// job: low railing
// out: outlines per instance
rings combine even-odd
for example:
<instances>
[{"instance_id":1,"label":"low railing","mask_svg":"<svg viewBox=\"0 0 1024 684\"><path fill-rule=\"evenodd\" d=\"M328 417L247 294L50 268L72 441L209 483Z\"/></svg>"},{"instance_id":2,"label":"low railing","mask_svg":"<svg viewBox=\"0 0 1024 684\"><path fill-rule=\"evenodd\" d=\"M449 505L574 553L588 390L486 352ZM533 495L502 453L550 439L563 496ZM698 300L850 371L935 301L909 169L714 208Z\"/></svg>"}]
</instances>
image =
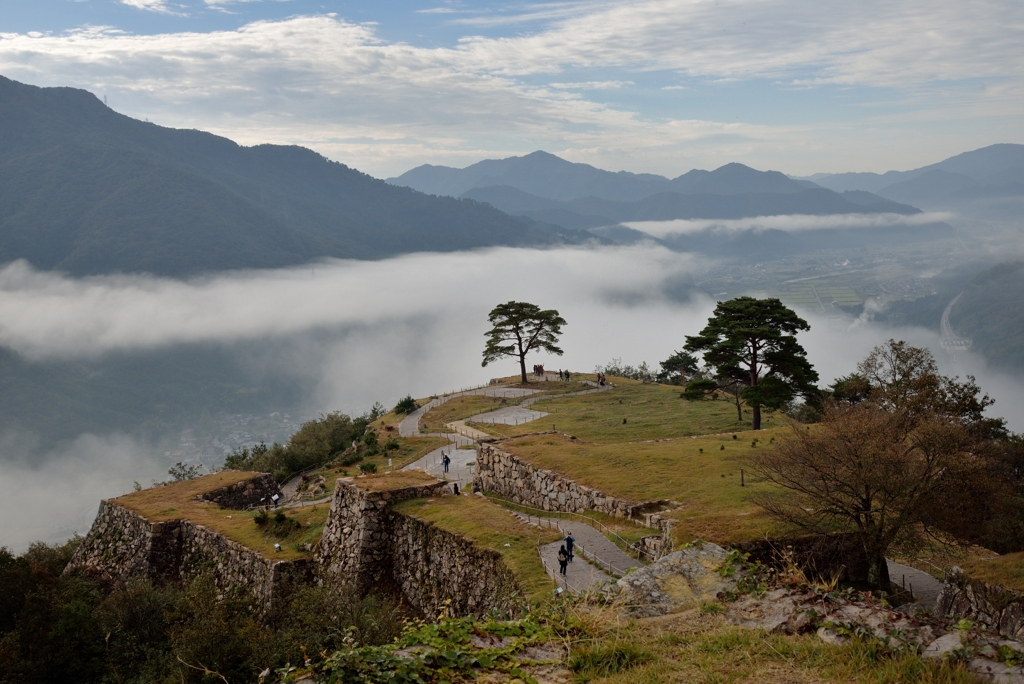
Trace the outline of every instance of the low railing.
<instances>
[{"instance_id":1,"label":"low railing","mask_svg":"<svg viewBox=\"0 0 1024 684\"><path fill-rule=\"evenodd\" d=\"M568 516L570 520L578 520L599 529L608 536L613 537L635 553L640 558L648 558L652 561L657 560L657 554L642 548L638 544L630 542L594 518L578 513L562 511L550 511L538 507L515 503L503 498L488 493L484 495L499 505L513 510L520 509L542 513L544 518Z\"/></svg>"}]
</instances>

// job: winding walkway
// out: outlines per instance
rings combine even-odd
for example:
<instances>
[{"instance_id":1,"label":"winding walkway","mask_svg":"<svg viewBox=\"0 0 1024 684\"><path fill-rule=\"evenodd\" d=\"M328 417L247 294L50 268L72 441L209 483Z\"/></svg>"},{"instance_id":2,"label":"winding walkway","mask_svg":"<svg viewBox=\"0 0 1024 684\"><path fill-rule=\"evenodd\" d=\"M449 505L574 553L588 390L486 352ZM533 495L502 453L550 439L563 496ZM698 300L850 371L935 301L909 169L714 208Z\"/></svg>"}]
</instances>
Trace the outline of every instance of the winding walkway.
<instances>
[{"instance_id":1,"label":"winding walkway","mask_svg":"<svg viewBox=\"0 0 1024 684\"><path fill-rule=\"evenodd\" d=\"M576 542L576 554L589 559L612 574L619 576L626 574L631 569L641 567L641 563L623 551L598 530L584 523L556 518L548 518L514 512L515 516L525 523L541 527L556 529L565 534L572 532ZM557 556L557 546L555 550Z\"/></svg>"},{"instance_id":2,"label":"winding walkway","mask_svg":"<svg viewBox=\"0 0 1024 684\"><path fill-rule=\"evenodd\" d=\"M905 583L907 589L912 589L917 603L929 610L934 607L939 593L943 587L943 583L928 573L915 568L900 564L891 560L887 560L888 569L890 580L893 585L901 586Z\"/></svg>"},{"instance_id":3,"label":"winding walkway","mask_svg":"<svg viewBox=\"0 0 1024 684\"><path fill-rule=\"evenodd\" d=\"M541 560L548 574L566 590L576 592L590 590L609 582L641 564L623 551L600 532L592 527L555 518L532 516L515 512L515 516L525 524L557 529L564 534L572 532L576 540L576 558L569 565L565 576L560 576L557 555L562 541L540 547ZM474 416L466 420L507 424L523 423L549 414L530 410L528 406L541 399L568 397L607 391L612 386L596 387L578 392L550 395L539 389L481 387L435 398L408 415L399 423L399 435L404 436L420 436L419 423L425 413L453 398L460 396L477 395L506 398L526 398L521 404ZM402 470L421 469L439 478L458 483L461 490L466 491L472 487L476 450L458 448L492 436L468 426L464 419L447 424L454 432L436 434L450 440L449 444L434 450L412 463L404 466ZM443 458L446 453L451 460L447 474L443 469ZM556 381L553 375L547 380Z\"/></svg>"}]
</instances>

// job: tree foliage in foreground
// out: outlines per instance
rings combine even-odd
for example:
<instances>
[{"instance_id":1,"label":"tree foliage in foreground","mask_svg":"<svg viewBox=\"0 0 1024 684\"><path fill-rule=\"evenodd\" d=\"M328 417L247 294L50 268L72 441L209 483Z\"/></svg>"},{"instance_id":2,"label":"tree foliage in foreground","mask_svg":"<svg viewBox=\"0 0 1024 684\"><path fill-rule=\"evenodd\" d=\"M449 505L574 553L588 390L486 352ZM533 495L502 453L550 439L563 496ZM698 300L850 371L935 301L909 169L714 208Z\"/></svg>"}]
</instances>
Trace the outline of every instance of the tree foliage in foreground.
<instances>
[{"instance_id":1,"label":"tree foliage in foreground","mask_svg":"<svg viewBox=\"0 0 1024 684\"><path fill-rule=\"evenodd\" d=\"M542 310L534 304L523 302L510 301L494 308L487 317L493 328L486 333L487 341L483 354L482 367L506 357L514 357L518 359L521 371L521 382L528 383L525 358L531 351L542 351L561 356L563 351L557 344L562 328L567 323L556 310Z\"/></svg>"},{"instance_id":2,"label":"tree foliage in foreground","mask_svg":"<svg viewBox=\"0 0 1024 684\"><path fill-rule=\"evenodd\" d=\"M806 531L816 533L851 532L859 538L869 563L869 582L876 588L890 588L885 559L895 548L909 554L925 543L971 543L985 540L996 526L1005 523L1021 493L1006 460L1008 437L1001 420L987 418L983 411L993 403L970 378L963 382L940 375L929 351L891 340L873 351L858 367L857 392L826 401L821 424L811 427L794 423L789 437L755 456L755 472L785 490L783 494L760 497L759 503L773 516Z\"/></svg>"},{"instance_id":3,"label":"tree foliage in foreground","mask_svg":"<svg viewBox=\"0 0 1024 684\"><path fill-rule=\"evenodd\" d=\"M808 330L810 326L776 298L763 299L740 297L724 302L719 302L706 326L697 336L686 336L685 350L690 353L699 353L710 370L712 379L695 380L688 384L685 398L697 399L715 391L736 385L742 385L741 398L753 410L752 429L761 429L761 407L772 410L784 407L797 395L813 394L818 376L806 358L806 353L795 337L797 332Z\"/></svg>"},{"instance_id":4,"label":"tree foliage in foreground","mask_svg":"<svg viewBox=\"0 0 1024 684\"><path fill-rule=\"evenodd\" d=\"M207 574L186 583L158 586L142 581L112 587L82 575L62 573L80 539L56 547L36 543L25 553L17 556L0 546L0 684L105 683L146 684L204 684L217 681L256 682L264 669L275 670L289 664L301 664L306 654L315 655L345 647L387 644L400 635L403 627L401 614L394 602L374 596L362 597L353 592L312 586L302 588L260 620L251 599L219 590ZM205 668L221 677L203 674Z\"/></svg>"}]
</instances>

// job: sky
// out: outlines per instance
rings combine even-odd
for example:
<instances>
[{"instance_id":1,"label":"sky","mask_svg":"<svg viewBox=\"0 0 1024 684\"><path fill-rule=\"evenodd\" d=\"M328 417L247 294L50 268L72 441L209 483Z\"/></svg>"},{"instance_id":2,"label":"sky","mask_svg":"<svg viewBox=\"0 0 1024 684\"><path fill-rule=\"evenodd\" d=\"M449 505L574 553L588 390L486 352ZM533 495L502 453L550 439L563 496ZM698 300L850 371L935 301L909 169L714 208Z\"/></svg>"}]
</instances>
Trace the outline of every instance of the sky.
<instances>
[{"instance_id":1,"label":"sky","mask_svg":"<svg viewBox=\"0 0 1024 684\"><path fill-rule=\"evenodd\" d=\"M678 175L694 168L713 168L732 161L793 174L916 168L967 150L1001 142L1024 143L1024 3L1014 0L871 0L844 3L809 0L621 0L614 2L520 2L477 0L326 2L290 0L0 0L0 74L32 85L85 87L120 112L171 127L206 129L245 144L299 144L378 177L394 176L423 163L464 166L483 159L525 154L540 149L606 169Z\"/></svg>"}]
</instances>

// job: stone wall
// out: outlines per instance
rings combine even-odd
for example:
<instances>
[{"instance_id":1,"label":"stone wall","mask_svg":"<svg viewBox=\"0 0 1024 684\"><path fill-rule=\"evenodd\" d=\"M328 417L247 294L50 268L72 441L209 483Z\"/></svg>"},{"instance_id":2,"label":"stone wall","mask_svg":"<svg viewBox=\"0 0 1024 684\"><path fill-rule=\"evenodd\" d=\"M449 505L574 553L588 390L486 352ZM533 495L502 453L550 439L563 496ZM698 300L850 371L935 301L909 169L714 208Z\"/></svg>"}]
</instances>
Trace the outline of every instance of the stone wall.
<instances>
[{"instance_id":1,"label":"stone wall","mask_svg":"<svg viewBox=\"0 0 1024 684\"><path fill-rule=\"evenodd\" d=\"M409 601L430 619L436 619L444 609L454 616L468 615L483 616L493 609L514 615L517 611L523 591L497 551L479 548L471 541L409 516L392 513L388 521L389 528L391 576Z\"/></svg>"},{"instance_id":2,"label":"stone wall","mask_svg":"<svg viewBox=\"0 0 1024 684\"><path fill-rule=\"evenodd\" d=\"M354 582L364 587L374 583L380 576L382 567L389 557L388 523L388 505L411 499L441 496L447 491L448 483L440 482L387 491L366 491L343 479L339 479L336 484L329 515L320 540L313 549L317 577L320 582L341 584Z\"/></svg>"},{"instance_id":3,"label":"stone wall","mask_svg":"<svg viewBox=\"0 0 1024 684\"><path fill-rule=\"evenodd\" d=\"M133 578L171 579L175 576L180 560L180 520L154 523L135 513L110 501L102 501L92 527L76 551L67 567L69 571L80 570L95 574L109 581L125 582Z\"/></svg>"},{"instance_id":4,"label":"stone wall","mask_svg":"<svg viewBox=\"0 0 1024 684\"><path fill-rule=\"evenodd\" d=\"M273 495L281 496L281 491L271 475L264 473L257 477L230 485L201 495L197 498L215 503L222 508L237 510L241 510L260 505L269 505Z\"/></svg>"},{"instance_id":5,"label":"stone wall","mask_svg":"<svg viewBox=\"0 0 1024 684\"><path fill-rule=\"evenodd\" d=\"M596 511L624 518L635 517L660 505L664 502L632 502L616 498L594 489L581 485L552 471L537 468L500 449L493 443L478 444L474 480L474 484L486 491L492 491L515 503L545 510L580 513Z\"/></svg>"},{"instance_id":6,"label":"stone wall","mask_svg":"<svg viewBox=\"0 0 1024 684\"><path fill-rule=\"evenodd\" d=\"M185 582L207 572L211 573L217 587L226 592L239 592L247 594L261 606L269 609L274 602L285 599L297 584L308 584L312 582L311 563L307 560L282 561L270 559L204 526L183 520L181 530L181 562L178 575Z\"/></svg>"},{"instance_id":7,"label":"stone wall","mask_svg":"<svg viewBox=\"0 0 1024 684\"><path fill-rule=\"evenodd\" d=\"M453 615L482 615L495 608L508 612L515 611L515 599L523 594L520 587L498 552L476 547L471 541L414 518L394 512L389 506L408 499L444 496L449 492L448 483L440 482L381 492L366 491L343 479L337 482L330 513L323 534L314 551L316 581L332 584L354 584L363 590L380 583L397 585L411 604L433 620L445 607Z\"/></svg>"},{"instance_id":8,"label":"stone wall","mask_svg":"<svg viewBox=\"0 0 1024 684\"><path fill-rule=\"evenodd\" d=\"M954 568L948 577L937 599L934 611L937 615L968 619L997 630L999 634L1009 638L1019 640L1024 639L1024 594L1001 587L970 579L958 568Z\"/></svg>"},{"instance_id":9,"label":"stone wall","mask_svg":"<svg viewBox=\"0 0 1024 684\"><path fill-rule=\"evenodd\" d=\"M206 571L210 571L218 588L226 592L237 591L249 594L264 609L269 609L273 602L286 597L295 585L312 581L311 564L307 560L281 561L270 559L207 528L187 520L151 522L138 514L110 501L102 501L98 514L88 534L76 551L65 572L83 571L113 582L147 579L159 582L189 580Z\"/></svg>"}]
</instances>

